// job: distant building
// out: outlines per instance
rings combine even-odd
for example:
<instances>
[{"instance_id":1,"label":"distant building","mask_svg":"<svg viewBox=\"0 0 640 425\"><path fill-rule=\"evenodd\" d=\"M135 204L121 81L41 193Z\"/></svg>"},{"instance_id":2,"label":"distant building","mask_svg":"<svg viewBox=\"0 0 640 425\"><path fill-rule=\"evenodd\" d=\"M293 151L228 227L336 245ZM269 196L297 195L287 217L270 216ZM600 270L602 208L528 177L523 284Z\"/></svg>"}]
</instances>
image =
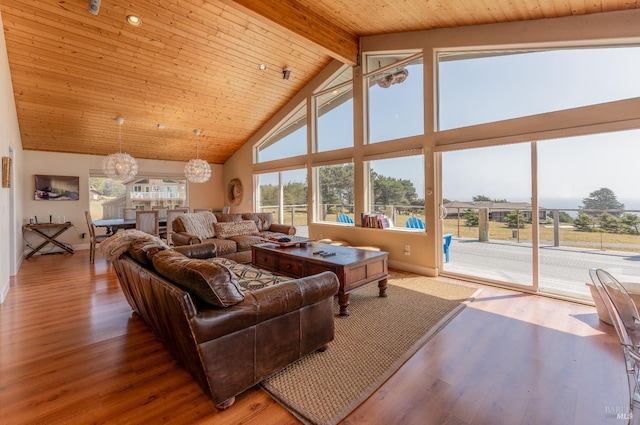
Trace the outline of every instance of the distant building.
<instances>
[{"instance_id":1,"label":"distant building","mask_svg":"<svg viewBox=\"0 0 640 425\"><path fill-rule=\"evenodd\" d=\"M161 208L172 209L186 206L186 180L180 180L157 178L144 178L140 179L135 179L125 183L126 191L125 195L103 203L103 218L123 218L125 208L133 208L143 210L150 210L156 208Z\"/></svg>"},{"instance_id":2,"label":"distant building","mask_svg":"<svg viewBox=\"0 0 640 425\"><path fill-rule=\"evenodd\" d=\"M101 199L102 199L103 195L93 187L90 187L89 194L90 200L93 201L97 201Z\"/></svg>"}]
</instances>

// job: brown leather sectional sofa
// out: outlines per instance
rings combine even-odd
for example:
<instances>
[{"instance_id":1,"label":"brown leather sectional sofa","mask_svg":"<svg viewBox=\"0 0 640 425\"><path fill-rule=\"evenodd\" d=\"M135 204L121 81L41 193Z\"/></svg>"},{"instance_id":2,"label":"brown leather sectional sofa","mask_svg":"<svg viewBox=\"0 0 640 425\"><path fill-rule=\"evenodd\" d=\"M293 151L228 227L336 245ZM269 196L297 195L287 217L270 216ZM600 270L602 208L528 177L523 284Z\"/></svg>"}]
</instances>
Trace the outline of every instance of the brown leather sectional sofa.
<instances>
[{"instance_id":1,"label":"brown leather sectional sofa","mask_svg":"<svg viewBox=\"0 0 640 425\"><path fill-rule=\"evenodd\" d=\"M238 262L245 263L251 262L251 247L256 244L263 243L265 239L273 237L277 238L295 234L297 229L293 226L275 223L271 213L216 214L199 212L180 215L173 221L171 239L175 246L179 246L209 242L216 245L218 256L231 259ZM256 226L251 225L251 220Z\"/></svg>"},{"instance_id":2,"label":"brown leather sectional sofa","mask_svg":"<svg viewBox=\"0 0 640 425\"><path fill-rule=\"evenodd\" d=\"M187 369L219 409L227 408L234 402L235 396L298 359L316 350L325 350L334 337L333 295L338 291L338 281L335 274L327 272L304 278L286 281L257 290L238 293L238 287L225 282L225 268L213 277L209 266L213 260L198 260L215 256L216 249L214 244L199 244L166 249L148 241L132 241L125 252L112 261L123 291L128 302L183 367ZM210 286L223 285L217 300L226 303L225 307L210 304L183 285L202 280L203 275Z\"/></svg>"}]
</instances>

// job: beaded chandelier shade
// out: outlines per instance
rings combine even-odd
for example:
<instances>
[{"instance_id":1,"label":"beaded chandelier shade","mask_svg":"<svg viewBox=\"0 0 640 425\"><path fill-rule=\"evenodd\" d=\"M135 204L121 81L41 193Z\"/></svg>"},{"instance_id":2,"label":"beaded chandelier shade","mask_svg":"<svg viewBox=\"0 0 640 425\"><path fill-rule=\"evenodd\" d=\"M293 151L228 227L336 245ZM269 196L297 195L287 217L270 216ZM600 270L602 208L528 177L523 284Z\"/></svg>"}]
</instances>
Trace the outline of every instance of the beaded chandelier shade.
<instances>
[{"instance_id":1,"label":"beaded chandelier shade","mask_svg":"<svg viewBox=\"0 0 640 425\"><path fill-rule=\"evenodd\" d=\"M138 166L137 162L133 157L126 153L122 153L121 127L124 122L123 118L118 117L116 120L118 125L119 152L107 156L103 161L103 171L108 178L120 181L127 181L133 179L136 175L138 171Z\"/></svg>"},{"instance_id":2,"label":"beaded chandelier shade","mask_svg":"<svg viewBox=\"0 0 640 425\"><path fill-rule=\"evenodd\" d=\"M196 138L196 159L191 159L187 164L184 169L185 175L189 182L196 183L202 183L208 181L211 175L211 169L209 164L205 161L198 158L198 142ZM194 132L195 136L199 136L200 132L197 128Z\"/></svg>"}]
</instances>

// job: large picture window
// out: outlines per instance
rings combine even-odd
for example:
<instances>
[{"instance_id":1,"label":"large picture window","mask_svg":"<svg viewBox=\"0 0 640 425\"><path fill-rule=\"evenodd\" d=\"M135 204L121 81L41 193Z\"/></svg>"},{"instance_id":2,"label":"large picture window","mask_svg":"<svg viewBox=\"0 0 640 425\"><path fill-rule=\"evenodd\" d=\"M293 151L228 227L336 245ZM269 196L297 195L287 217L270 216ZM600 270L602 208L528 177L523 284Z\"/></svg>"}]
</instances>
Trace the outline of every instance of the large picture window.
<instances>
[{"instance_id":1,"label":"large picture window","mask_svg":"<svg viewBox=\"0 0 640 425\"><path fill-rule=\"evenodd\" d=\"M307 118L306 101L265 140L257 146L256 158L258 163L307 154Z\"/></svg>"},{"instance_id":2,"label":"large picture window","mask_svg":"<svg viewBox=\"0 0 640 425\"><path fill-rule=\"evenodd\" d=\"M315 102L317 121L316 152L320 152L350 147L354 145L353 111L353 97L352 68L348 67L337 77L331 82L325 90L315 96Z\"/></svg>"},{"instance_id":3,"label":"large picture window","mask_svg":"<svg viewBox=\"0 0 640 425\"><path fill-rule=\"evenodd\" d=\"M545 50L442 52L438 54L438 72L439 130L445 130L585 106L636 97L640 97L640 81L637 77L637 71L640 60L640 47L607 47L603 48L573 48Z\"/></svg>"},{"instance_id":4,"label":"large picture window","mask_svg":"<svg viewBox=\"0 0 640 425\"><path fill-rule=\"evenodd\" d=\"M367 57L368 71L367 83L368 89L368 143L376 143L424 134L424 101L423 78L423 63L421 56L417 57L406 54L396 55L372 55Z\"/></svg>"},{"instance_id":5,"label":"large picture window","mask_svg":"<svg viewBox=\"0 0 640 425\"><path fill-rule=\"evenodd\" d=\"M343 163L341 164L319 166L314 168L315 184L317 188L316 195L316 221L325 222L337 222L354 226L354 167L352 163Z\"/></svg>"},{"instance_id":6,"label":"large picture window","mask_svg":"<svg viewBox=\"0 0 640 425\"><path fill-rule=\"evenodd\" d=\"M91 176L89 180L89 194L91 215L94 220L101 219L124 218L124 208L132 208L146 210L157 208L170 209L183 207L188 205L187 199L187 182L185 178L169 177L149 177L139 176L135 179L125 183L101 176Z\"/></svg>"},{"instance_id":7,"label":"large picture window","mask_svg":"<svg viewBox=\"0 0 640 425\"><path fill-rule=\"evenodd\" d=\"M297 226L306 226L308 221L307 206L308 193L307 174L307 169L298 169L293 170L261 174L256 176L258 192L258 212L270 212L280 223Z\"/></svg>"},{"instance_id":8,"label":"large picture window","mask_svg":"<svg viewBox=\"0 0 640 425\"><path fill-rule=\"evenodd\" d=\"M415 155L403 157L368 161L369 173L370 204L368 212L384 215L390 220L390 224L395 227L425 231L424 166L424 155Z\"/></svg>"}]
</instances>

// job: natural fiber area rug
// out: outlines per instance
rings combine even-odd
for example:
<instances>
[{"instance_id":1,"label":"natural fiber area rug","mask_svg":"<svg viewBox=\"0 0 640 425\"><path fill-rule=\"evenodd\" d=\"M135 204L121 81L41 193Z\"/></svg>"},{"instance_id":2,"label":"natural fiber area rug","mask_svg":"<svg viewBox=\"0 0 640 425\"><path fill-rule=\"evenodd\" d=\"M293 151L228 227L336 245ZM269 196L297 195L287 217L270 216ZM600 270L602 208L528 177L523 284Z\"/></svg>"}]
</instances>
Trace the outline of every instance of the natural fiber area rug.
<instances>
[{"instance_id":1,"label":"natural fiber area rug","mask_svg":"<svg viewBox=\"0 0 640 425\"><path fill-rule=\"evenodd\" d=\"M446 283L430 278L392 271L386 298L379 298L377 285L373 284L350 293L350 316L346 318L337 317L339 306L335 300L336 325L335 338L326 351L313 353L265 380L261 385L270 395L304 423L335 425L345 417L368 397L439 330L455 316L475 294L476 288Z\"/></svg>"}]
</instances>

